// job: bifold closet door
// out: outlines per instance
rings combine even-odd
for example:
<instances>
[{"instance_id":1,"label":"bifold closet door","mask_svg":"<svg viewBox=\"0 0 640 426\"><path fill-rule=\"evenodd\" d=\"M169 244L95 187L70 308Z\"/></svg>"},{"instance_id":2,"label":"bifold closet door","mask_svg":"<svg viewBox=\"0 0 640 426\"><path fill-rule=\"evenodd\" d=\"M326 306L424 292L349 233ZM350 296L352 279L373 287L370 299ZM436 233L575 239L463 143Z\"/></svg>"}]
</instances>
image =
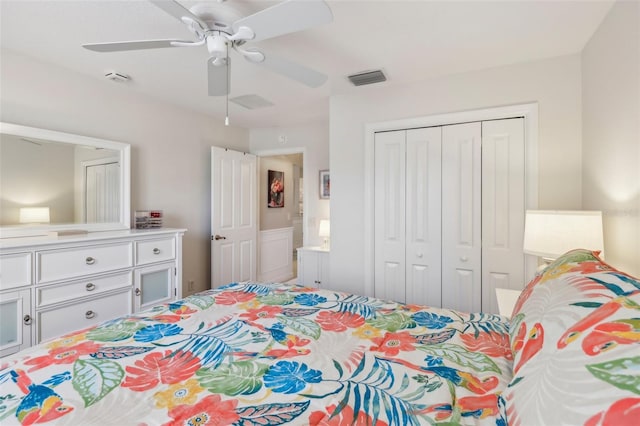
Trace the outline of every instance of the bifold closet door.
<instances>
[{"instance_id":1,"label":"bifold closet door","mask_svg":"<svg viewBox=\"0 0 640 426\"><path fill-rule=\"evenodd\" d=\"M375 139L375 297L410 303L441 307L441 299L441 127L376 133Z\"/></svg>"},{"instance_id":2,"label":"bifold closet door","mask_svg":"<svg viewBox=\"0 0 640 426\"><path fill-rule=\"evenodd\" d=\"M376 297L401 302L405 301L406 294L405 263L406 250L405 228L406 198L405 194L406 184L406 130L375 133L375 152L374 165L375 169L374 198L375 214L374 229L375 233L374 276L374 289Z\"/></svg>"},{"instance_id":3,"label":"bifold closet door","mask_svg":"<svg viewBox=\"0 0 640 426\"><path fill-rule=\"evenodd\" d=\"M441 149L442 127L431 128L414 129L406 131L406 225L405 229L406 251L405 271L406 277L406 303L425 305L436 307L442 307L441 279L441 244L442 240L441 227L442 208L441 203L442 180L441 173Z\"/></svg>"},{"instance_id":4,"label":"bifold closet door","mask_svg":"<svg viewBox=\"0 0 640 426\"><path fill-rule=\"evenodd\" d=\"M481 229L481 122L444 126L442 132L442 303L444 307L469 312L478 312L481 307L482 250Z\"/></svg>"},{"instance_id":5,"label":"bifold closet door","mask_svg":"<svg viewBox=\"0 0 640 426\"><path fill-rule=\"evenodd\" d=\"M482 268L482 311L497 313L498 309L495 288L503 288L521 290L524 284L524 256L522 250L523 244L525 208L525 163L524 118L514 118L482 122L482 129Z\"/></svg>"}]
</instances>

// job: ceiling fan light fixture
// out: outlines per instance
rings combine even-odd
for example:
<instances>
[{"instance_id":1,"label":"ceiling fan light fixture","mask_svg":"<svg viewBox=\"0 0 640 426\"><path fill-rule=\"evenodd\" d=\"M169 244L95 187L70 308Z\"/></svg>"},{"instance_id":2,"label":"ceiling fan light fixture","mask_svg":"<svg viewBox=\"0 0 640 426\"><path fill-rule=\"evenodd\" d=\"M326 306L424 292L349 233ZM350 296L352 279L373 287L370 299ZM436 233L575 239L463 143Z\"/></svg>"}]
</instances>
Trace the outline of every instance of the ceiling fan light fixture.
<instances>
[{"instance_id":1,"label":"ceiling fan light fixture","mask_svg":"<svg viewBox=\"0 0 640 426\"><path fill-rule=\"evenodd\" d=\"M374 70L372 71L367 71L354 74L350 75L347 77L353 85L358 86L372 84L386 81L387 79L382 70Z\"/></svg>"}]
</instances>

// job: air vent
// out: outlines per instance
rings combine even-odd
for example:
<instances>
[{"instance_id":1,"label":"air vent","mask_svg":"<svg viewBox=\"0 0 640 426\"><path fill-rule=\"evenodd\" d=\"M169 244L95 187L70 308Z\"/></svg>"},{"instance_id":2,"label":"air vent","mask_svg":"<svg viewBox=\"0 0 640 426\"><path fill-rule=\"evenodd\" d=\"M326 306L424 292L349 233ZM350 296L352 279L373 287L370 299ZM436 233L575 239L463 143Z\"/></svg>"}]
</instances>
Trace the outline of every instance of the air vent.
<instances>
[{"instance_id":1,"label":"air vent","mask_svg":"<svg viewBox=\"0 0 640 426\"><path fill-rule=\"evenodd\" d=\"M110 72L107 72L104 77L112 81L119 82L125 82L129 80L131 78L127 75L122 73L120 73L113 71Z\"/></svg>"},{"instance_id":2,"label":"air vent","mask_svg":"<svg viewBox=\"0 0 640 426\"><path fill-rule=\"evenodd\" d=\"M374 71L369 71L351 75L347 78L356 86L367 85L386 81L386 77L381 70L376 70Z\"/></svg>"},{"instance_id":3,"label":"air vent","mask_svg":"<svg viewBox=\"0 0 640 426\"><path fill-rule=\"evenodd\" d=\"M250 110L267 107L275 105L273 103L257 95L244 95L228 99L232 102Z\"/></svg>"}]
</instances>

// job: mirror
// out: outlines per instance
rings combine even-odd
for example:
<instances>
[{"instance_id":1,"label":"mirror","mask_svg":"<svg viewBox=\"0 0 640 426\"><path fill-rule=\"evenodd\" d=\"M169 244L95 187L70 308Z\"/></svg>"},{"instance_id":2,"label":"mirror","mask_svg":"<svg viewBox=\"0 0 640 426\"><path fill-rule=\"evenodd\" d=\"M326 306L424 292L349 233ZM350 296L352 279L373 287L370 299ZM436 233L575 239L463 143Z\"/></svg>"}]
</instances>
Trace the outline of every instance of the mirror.
<instances>
[{"instance_id":1,"label":"mirror","mask_svg":"<svg viewBox=\"0 0 640 426\"><path fill-rule=\"evenodd\" d=\"M77 230L90 232L130 228L130 146L123 143L0 122L0 238L40 235L45 235L52 231Z\"/></svg>"}]
</instances>

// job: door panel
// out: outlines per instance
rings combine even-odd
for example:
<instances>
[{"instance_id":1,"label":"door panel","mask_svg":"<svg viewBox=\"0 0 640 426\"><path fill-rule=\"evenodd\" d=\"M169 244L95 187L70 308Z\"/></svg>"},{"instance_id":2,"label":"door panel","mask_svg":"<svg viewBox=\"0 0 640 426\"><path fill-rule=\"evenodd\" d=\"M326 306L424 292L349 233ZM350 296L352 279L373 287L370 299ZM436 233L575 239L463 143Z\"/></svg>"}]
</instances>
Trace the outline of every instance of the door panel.
<instances>
[{"instance_id":1,"label":"door panel","mask_svg":"<svg viewBox=\"0 0 640 426\"><path fill-rule=\"evenodd\" d=\"M212 289L231 282L251 280L256 280L256 248L257 236L256 185L257 161L254 155L216 147L212 147L212 215L211 219L212 239Z\"/></svg>"},{"instance_id":2,"label":"door panel","mask_svg":"<svg viewBox=\"0 0 640 426\"><path fill-rule=\"evenodd\" d=\"M524 255L522 251L524 230L525 198L525 173L524 118L482 122L482 180L483 184L482 203L482 215L485 219L482 224L482 262L483 286L482 311L498 313L495 288L521 289L524 284Z\"/></svg>"},{"instance_id":3,"label":"door panel","mask_svg":"<svg viewBox=\"0 0 640 426\"><path fill-rule=\"evenodd\" d=\"M481 157L481 122L443 126L442 159L442 301L444 307L469 311L479 311L481 307Z\"/></svg>"},{"instance_id":4,"label":"door panel","mask_svg":"<svg viewBox=\"0 0 640 426\"><path fill-rule=\"evenodd\" d=\"M405 148L405 131L375 133L375 184L375 210L381 214L375 214L375 222L374 289L376 297L395 300L401 302L405 302L405 213L406 209L405 200L405 171L406 167Z\"/></svg>"},{"instance_id":5,"label":"door panel","mask_svg":"<svg viewBox=\"0 0 640 426\"><path fill-rule=\"evenodd\" d=\"M406 138L406 195L406 302L437 307L442 307L441 292L441 184L441 149L442 129L438 127L430 128L408 130Z\"/></svg>"}]
</instances>

